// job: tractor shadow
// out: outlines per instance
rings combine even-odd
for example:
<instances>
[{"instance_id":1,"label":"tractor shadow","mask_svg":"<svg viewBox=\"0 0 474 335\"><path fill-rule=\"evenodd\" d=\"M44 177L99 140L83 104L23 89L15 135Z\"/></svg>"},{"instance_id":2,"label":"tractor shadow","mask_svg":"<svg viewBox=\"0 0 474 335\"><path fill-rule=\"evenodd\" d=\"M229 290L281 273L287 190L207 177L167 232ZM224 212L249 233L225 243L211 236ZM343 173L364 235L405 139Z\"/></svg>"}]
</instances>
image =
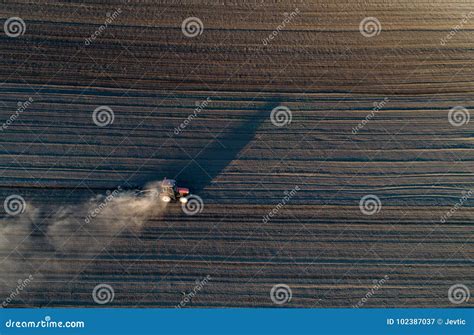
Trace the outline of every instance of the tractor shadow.
<instances>
[{"instance_id":1,"label":"tractor shadow","mask_svg":"<svg viewBox=\"0 0 474 335\"><path fill-rule=\"evenodd\" d=\"M265 120L269 120L272 109L279 105L279 99L275 99L259 106L255 106L255 112L246 116L240 121L233 121L197 154L194 158L187 161L185 167L174 167L175 173L178 173L173 176L179 184L190 188L191 193L196 194L201 194L205 188L211 185L216 177L220 175L225 168L233 161L239 157L239 153L254 139L257 131Z\"/></svg>"}]
</instances>

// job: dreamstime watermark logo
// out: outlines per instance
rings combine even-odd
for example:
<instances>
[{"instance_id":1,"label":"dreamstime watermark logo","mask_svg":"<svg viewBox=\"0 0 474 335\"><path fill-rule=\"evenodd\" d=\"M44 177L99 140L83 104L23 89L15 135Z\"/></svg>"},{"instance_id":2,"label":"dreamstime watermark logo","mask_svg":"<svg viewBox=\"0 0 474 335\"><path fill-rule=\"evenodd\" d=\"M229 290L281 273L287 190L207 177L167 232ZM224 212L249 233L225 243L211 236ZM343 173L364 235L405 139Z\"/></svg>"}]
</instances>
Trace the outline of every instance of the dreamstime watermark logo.
<instances>
[{"instance_id":1,"label":"dreamstime watermark logo","mask_svg":"<svg viewBox=\"0 0 474 335\"><path fill-rule=\"evenodd\" d=\"M211 276L207 275L203 280L196 279L194 289L188 293L183 292L184 297L176 307L177 308L181 308L185 306L190 302L191 302L193 298L197 295L197 293L201 291L206 284L208 284L209 280L211 280Z\"/></svg>"},{"instance_id":2,"label":"dreamstime watermark logo","mask_svg":"<svg viewBox=\"0 0 474 335\"><path fill-rule=\"evenodd\" d=\"M285 18L284 19L276 28L276 29L272 31L272 33L262 40L263 45L266 46L279 34L281 30L284 30L287 25L291 23L291 22L300 12L299 8L295 8L295 10L290 13L284 13Z\"/></svg>"},{"instance_id":3,"label":"dreamstime watermark logo","mask_svg":"<svg viewBox=\"0 0 474 335\"><path fill-rule=\"evenodd\" d=\"M271 112L270 119L273 125L277 126L278 127L282 127L291 123L292 119L292 113L290 109L288 107L284 106L279 106L274 108Z\"/></svg>"},{"instance_id":4,"label":"dreamstime watermark logo","mask_svg":"<svg viewBox=\"0 0 474 335\"><path fill-rule=\"evenodd\" d=\"M87 216L84 220L86 224L90 223L92 219L99 215L102 210L106 207L107 207L110 202L118 195L119 195L122 190L120 186L119 186L112 192L108 190L107 189L105 198L99 205L89 212Z\"/></svg>"},{"instance_id":5,"label":"dreamstime watermark logo","mask_svg":"<svg viewBox=\"0 0 474 335\"><path fill-rule=\"evenodd\" d=\"M280 305L291 302L292 297L292 291L290 287L288 285L284 284L277 284L272 287L272 288L270 292L270 297L273 303Z\"/></svg>"},{"instance_id":6,"label":"dreamstime watermark logo","mask_svg":"<svg viewBox=\"0 0 474 335\"><path fill-rule=\"evenodd\" d=\"M292 190L288 191L284 191L285 196L276 206L275 205L271 211L269 211L267 215L263 216L262 221L264 224L270 221L272 217L276 216L280 210L284 206L293 198L300 189L300 188L297 184Z\"/></svg>"},{"instance_id":7,"label":"dreamstime watermark logo","mask_svg":"<svg viewBox=\"0 0 474 335\"><path fill-rule=\"evenodd\" d=\"M24 102L18 102L17 106L18 106L14 114L13 114L4 122L0 128L3 131L7 129L20 115L22 113L30 106L33 102L34 101L32 97L30 97Z\"/></svg>"},{"instance_id":8,"label":"dreamstime watermark logo","mask_svg":"<svg viewBox=\"0 0 474 335\"><path fill-rule=\"evenodd\" d=\"M364 128L367 123L372 119L373 119L376 114L377 113L382 109L385 107L389 100L389 98L385 97L382 101L378 102L374 102L373 105L374 106L371 112L366 116L364 120L361 121L357 126L352 128L352 134L356 135L360 130Z\"/></svg>"},{"instance_id":9,"label":"dreamstime watermark logo","mask_svg":"<svg viewBox=\"0 0 474 335\"><path fill-rule=\"evenodd\" d=\"M103 305L111 302L114 300L115 294L113 287L107 284L99 284L94 287L92 294L93 299L95 303Z\"/></svg>"},{"instance_id":10,"label":"dreamstime watermark logo","mask_svg":"<svg viewBox=\"0 0 474 335\"><path fill-rule=\"evenodd\" d=\"M26 208L26 203L23 197L19 195L15 194L8 196L4 201L4 209L7 214L11 216L15 216L24 213L24 212Z\"/></svg>"},{"instance_id":11,"label":"dreamstime watermark logo","mask_svg":"<svg viewBox=\"0 0 474 335\"><path fill-rule=\"evenodd\" d=\"M182 204L181 206L184 213L191 216L198 214L202 212L204 208L204 202L202 198L196 195L191 195L187 197L187 202Z\"/></svg>"},{"instance_id":12,"label":"dreamstime watermark logo","mask_svg":"<svg viewBox=\"0 0 474 335\"><path fill-rule=\"evenodd\" d=\"M93 121L97 126L101 127L105 127L113 123L115 116L113 110L108 106L98 106L93 112L92 117Z\"/></svg>"},{"instance_id":13,"label":"dreamstime watermark logo","mask_svg":"<svg viewBox=\"0 0 474 335\"><path fill-rule=\"evenodd\" d=\"M380 212L381 208L382 208L382 204L378 196L371 194L363 196L360 200L359 205L359 207L361 212L365 215L373 215L379 212Z\"/></svg>"},{"instance_id":14,"label":"dreamstime watermark logo","mask_svg":"<svg viewBox=\"0 0 474 335\"><path fill-rule=\"evenodd\" d=\"M103 24L99 26L99 27L94 33L90 35L90 37L85 39L84 43L87 47L88 46L93 42L104 32L107 27L115 21L118 16L122 13L122 9L121 8L117 8L116 10L111 13L106 13L106 18Z\"/></svg>"},{"instance_id":15,"label":"dreamstime watermark logo","mask_svg":"<svg viewBox=\"0 0 474 335\"><path fill-rule=\"evenodd\" d=\"M5 34L9 37L14 38L18 37L22 35L26 32L26 25L24 21L24 20L19 17L9 17L4 23L4 30Z\"/></svg>"},{"instance_id":16,"label":"dreamstime watermark logo","mask_svg":"<svg viewBox=\"0 0 474 335\"><path fill-rule=\"evenodd\" d=\"M465 107L461 106L458 106L451 108L448 114L448 120L451 125L457 127L463 126L468 124L470 120L470 113Z\"/></svg>"},{"instance_id":17,"label":"dreamstime watermark logo","mask_svg":"<svg viewBox=\"0 0 474 335\"><path fill-rule=\"evenodd\" d=\"M463 29L465 24L467 24L470 19L474 16L474 12L470 11L467 15L464 15L461 21L455 26L451 29L451 30L445 37L441 38L440 43L443 46L445 46L449 40L453 38L456 34L458 32Z\"/></svg>"},{"instance_id":18,"label":"dreamstime watermark logo","mask_svg":"<svg viewBox=\"0 0 474 335\"><path fill-rule=\"evenodd\" d=\"M27 321L21 320L22 321L9 319L9 320L5 322L5 328L22 329L32 328L39 329L53 329L62 328L60 329L67 328L85 328L85 321L53 321L50 315L44 317L44 319L36 320L33 319L33 322L31 319ZM23 333L25 331L19 331Z\"/></svg>"},{"instance_id":19,"label":"dreamstime watermark logo","mask_svg":"<svg viewBox=\"0 0 474 335\"><path fill-rule=\"evenodd\" d=\"M382 27L380 21L375 17L366 17L360 22L359 29L360 33L365 37L370 38L379 35L382 29Z\"/></svg>"},{"instance_id":20,"label":"dreamstime watermark logo","mask_svg":"<svg viewBox=\"0 0 474 335\"><path fill-rule=\"evenodd\" d=\"M29 277L24 280L20 279L18 280L18 284L15 290L13 290L9 296L2 302L2 307L7 307L33 280L34 279L32 275L30 273Z\"/></svg>"},{"instance_id":21,"label":"dreamstime watermark logo","mask_svg":"<svg viewBox=\"0 0 474 335\"><path fill-rule=\"evenodd\" d=\"M378 291L380 290L387 280L389 280L389 276L385 275L383 279L378 280L374 280L373 283L374 284L370 290L369 290L363 298L359 300L359 302L352 307L354 308L359 308L363 306L368 300L370 298Z\"/></svg>"},{"instance_id":22,"label":"dreamstime watermark logo","mask_svg":"<svg viewBox=\"0 0 474 335\"><path fill-rule=\"evenodd\" d=\"M192 114L188 115L188 116L178 127L174 128L174 135L178 135L189 125L191 121L195 118L208 106L211 101L210 97L207 97L207 99L201 102L196 102L196 106L197 106L194 110Z\"/></svg>"},{"instance_id":23,"label":"dreamstime watermark logo","mask_svg":"<svg viewBox=\"0 0 474 335\"><path fill-rule=\"evenodd\" d=\"M449 301L453 304L461 304L465 302L468 302L470 298L470 291L466 285L460 284L455 284L450 287L448 291L448 297Z\"/></svg>"},{"instance_id":24,"label":"dreamstime watermark logo","mask_svg":"<svg viewBox=\"0 0 474 335\"><path fill-rule=\"evenodd\" d=\"M199 18L195 17L189 17L184 20L183 21L181 27L182 32L186 37L191 38L197 37L203 33L204 27L203 23Z\"/></svg>"},{"instance_id":25,"label":"dreamstime watermark logo","mask_svg":"<svg viewBox=\"0 0 474 335\"><path fill-rule=\"evenodd\" d=\"M473 193L473 189L468 191L463 191L463 194L461 198L456 202L454 206L452 206L450 210L443 215L442 215L440 219L440 223L446 223L449 218L454 215L454 213L458 210L466 203L468 199L472 197Z\"/></svg>"}]
</instances>

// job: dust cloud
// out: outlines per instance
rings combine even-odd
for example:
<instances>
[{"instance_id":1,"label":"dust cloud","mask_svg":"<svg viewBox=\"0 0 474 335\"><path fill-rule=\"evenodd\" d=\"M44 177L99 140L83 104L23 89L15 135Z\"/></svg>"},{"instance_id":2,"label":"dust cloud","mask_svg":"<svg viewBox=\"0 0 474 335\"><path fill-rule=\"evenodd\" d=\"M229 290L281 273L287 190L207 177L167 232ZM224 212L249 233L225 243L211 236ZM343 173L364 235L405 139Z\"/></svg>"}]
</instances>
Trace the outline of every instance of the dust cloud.
<instances>
[{"instance_id":1,"label":"dust cloud","mask_svg":"<svg viewBox=\"0 0 474 335\"><path fill-rule=\"evenodd\" d=\"M75 269L64 269L62 264L72 262L62 262L63 259L77 258L81 262L93 259L107 247L113 244L113 240L121 234L138 234L148 219L161 215L166 207L166 203L159 200L157 191L161 182L154 182L149 184L140 192L122 190L120 187L104 195L98 195L81 204L56 207L46 213L41 208L37 208L30 203L24 202L21 214L14 216L7 216L0 220L0 288L8 290L14 289L20 280L31 275L37 280L46 278L48 273L66 272L71 273L81 270L79 266Z\"/></svg>"}]
</instances>

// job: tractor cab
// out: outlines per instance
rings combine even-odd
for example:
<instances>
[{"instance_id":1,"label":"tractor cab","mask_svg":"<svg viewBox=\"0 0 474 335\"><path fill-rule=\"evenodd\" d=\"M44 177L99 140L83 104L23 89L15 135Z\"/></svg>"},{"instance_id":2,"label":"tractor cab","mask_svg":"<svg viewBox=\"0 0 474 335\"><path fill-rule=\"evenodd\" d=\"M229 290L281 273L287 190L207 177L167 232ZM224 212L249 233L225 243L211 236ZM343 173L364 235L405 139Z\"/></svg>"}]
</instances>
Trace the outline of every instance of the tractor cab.
<instances>
[{"instance_id":1,"label":"tractor cab","mask_svg":"<svg viewBox=\"0 0 474 335\"><path fill-rule=\"evenodd\" d=\"M177 187L176 181L172 179L165 178L161 183L159 195L160 199L165 202L169 202L173 201L174 202L179 200L182 204L187 202L186 196L189 195L189 189L180 187Z\"/></svg>"}]
</instances>

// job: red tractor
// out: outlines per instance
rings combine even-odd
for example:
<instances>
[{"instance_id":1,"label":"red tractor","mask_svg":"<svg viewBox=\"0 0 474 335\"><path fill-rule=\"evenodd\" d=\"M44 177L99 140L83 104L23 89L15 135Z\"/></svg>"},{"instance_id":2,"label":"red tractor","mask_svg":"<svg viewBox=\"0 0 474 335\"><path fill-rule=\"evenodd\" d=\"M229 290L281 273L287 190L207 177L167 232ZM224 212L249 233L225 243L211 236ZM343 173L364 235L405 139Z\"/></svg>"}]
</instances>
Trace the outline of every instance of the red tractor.
<instances>
[{"instance_id":1,"label":"red tractor","mask_svg":"<svg viewBox=\"0 0 474 335\"><path fill-rule=\"evenodd\" d=\"M135 194L138 196L149 196L158 197L162 201L167 203L170 202L175 202L179 201L184 204L188 202L188 196L190 193L188 188L177 187L175 180L171 179L164 178L161 182L157 183L153 183L149 185L143 190L135 190Z\"/></svg>"},{"instance_id":2,"label":"red tractor","mask_svg":"<svg viewBox=\"0 0 474 335\"><path fill-rule=\"evenodd\" d=\"M159 197L161 201L166 202L175 202L179 200L181 203L185 203L188 201L187 197L190 193L188 188L177 187L175 180L171 179L164 178L164 179L161 183L159 193Z\"/></svg>"}]
</instances>

